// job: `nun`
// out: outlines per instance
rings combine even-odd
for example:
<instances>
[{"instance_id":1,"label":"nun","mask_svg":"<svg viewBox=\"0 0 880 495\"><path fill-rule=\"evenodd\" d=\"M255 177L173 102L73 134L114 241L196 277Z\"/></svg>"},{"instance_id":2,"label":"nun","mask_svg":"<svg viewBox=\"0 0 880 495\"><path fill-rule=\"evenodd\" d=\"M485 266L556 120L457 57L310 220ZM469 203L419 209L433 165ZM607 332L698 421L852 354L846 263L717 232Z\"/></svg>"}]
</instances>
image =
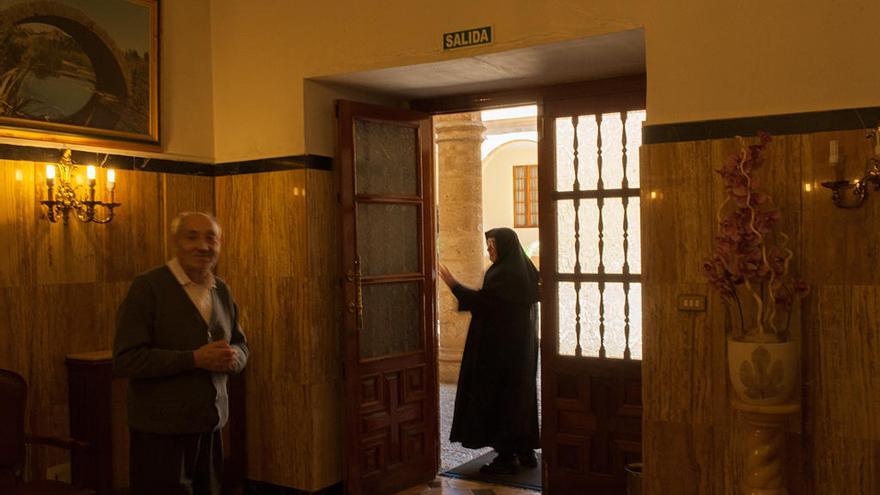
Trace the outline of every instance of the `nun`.
<instances>
[{"instance_id":1,"label":"nun","mask_svg":"<svg viewBox=\"0 0 880 495\"><path fill-rule=\"evenodd\" d=\"M481 467L484 474L516 474L519 468L537 468L535 450L540 445L538 424L536 375L538 362L537 303L539 296L539 277L537 269L525 253L515 232L508 228L497 228L486 232L487 251L492 264L485 274L481 290L462 286L446 266L440 266L440 277L458 300L458 311L470 311L471 318L463 354L456 396L450 440L473 450L491 446L498 454L491 463Z\"/></svg>"}]
</instances>

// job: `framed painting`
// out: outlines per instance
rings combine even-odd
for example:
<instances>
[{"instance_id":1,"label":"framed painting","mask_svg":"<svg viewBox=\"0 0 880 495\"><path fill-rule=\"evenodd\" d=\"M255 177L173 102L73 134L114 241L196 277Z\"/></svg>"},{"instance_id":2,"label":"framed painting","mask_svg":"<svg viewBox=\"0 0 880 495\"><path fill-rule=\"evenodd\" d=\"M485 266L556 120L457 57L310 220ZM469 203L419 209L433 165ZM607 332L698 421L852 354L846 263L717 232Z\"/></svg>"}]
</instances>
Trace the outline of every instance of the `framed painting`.
<instances>
[{"instance_id":1,"label":"framed painting","mask_svg":"<svg viewBox=\"0 0 880 495\"><path fill-rule=\"evenodd\" d=\"M102 146L154 149L159 149L158 100L158 0L0 0L0 136Z\"/></svg>"}]
</instances>

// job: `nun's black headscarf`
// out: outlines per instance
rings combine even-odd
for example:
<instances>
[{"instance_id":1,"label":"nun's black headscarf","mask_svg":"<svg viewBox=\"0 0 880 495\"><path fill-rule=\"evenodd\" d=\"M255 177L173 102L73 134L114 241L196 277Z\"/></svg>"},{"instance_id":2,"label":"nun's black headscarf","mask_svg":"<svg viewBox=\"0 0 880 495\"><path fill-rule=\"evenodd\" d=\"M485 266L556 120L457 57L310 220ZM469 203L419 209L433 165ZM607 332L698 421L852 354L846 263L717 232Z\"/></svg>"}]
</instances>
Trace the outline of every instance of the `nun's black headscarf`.
<instances>
[{"instance_id":1,"label":"nun's black headscarf","mask_svg":"<svg viewBox=\"0 0 880 495\"><path fill-rule=\"evenodd\" d=\"M520 303L532 303L537 302L539 297L538 290L539 276L537 270L522 248L516 232L508 228L496 228L485 233L485 239L494 238L497 256L496 260L485 274L483 289L504 300Z\"/></svg>"}]
</instances>

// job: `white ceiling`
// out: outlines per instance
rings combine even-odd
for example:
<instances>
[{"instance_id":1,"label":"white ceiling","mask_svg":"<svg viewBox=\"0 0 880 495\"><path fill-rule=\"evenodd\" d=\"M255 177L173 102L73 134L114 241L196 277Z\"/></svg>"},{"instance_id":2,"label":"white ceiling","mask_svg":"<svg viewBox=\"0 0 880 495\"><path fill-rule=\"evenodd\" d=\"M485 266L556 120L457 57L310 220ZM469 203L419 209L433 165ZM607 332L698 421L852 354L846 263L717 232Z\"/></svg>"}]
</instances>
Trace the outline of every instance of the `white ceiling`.
<instances>
[{"instance_id":1,"label":"white ceiling","mask_svg":"<svg viewBox=\"0 0 880 495\"><path fill-rule=\"evenodd\" d=\"M460 94L485 93L511 89L599 79L645 73L645 53L644 30L638 29L605 35L432 63L374 70L319 78L313 80L405 99L427 98Z\"/></svg>"}]
</instances>

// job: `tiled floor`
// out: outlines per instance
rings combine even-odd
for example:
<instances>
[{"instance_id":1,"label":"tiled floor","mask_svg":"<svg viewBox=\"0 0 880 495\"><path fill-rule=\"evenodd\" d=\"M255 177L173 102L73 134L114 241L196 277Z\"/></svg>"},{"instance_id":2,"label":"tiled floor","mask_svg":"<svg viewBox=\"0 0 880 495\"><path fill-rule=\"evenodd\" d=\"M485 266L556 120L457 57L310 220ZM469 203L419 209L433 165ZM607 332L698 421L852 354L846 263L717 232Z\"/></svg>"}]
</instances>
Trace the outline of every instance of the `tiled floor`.
<instances>
[{"instance_id":1,"label":"tiled floor","mask_svg":"<svg viewBox=\"0 0 880 495\"><path fill-rule=\"evenodd\" d=\"M397 493L396 495L535 495L541 493L528 490L522 489L458 479L439 477L433 481L425 485L417 486Z\"/></svg>"}]
</instances>

